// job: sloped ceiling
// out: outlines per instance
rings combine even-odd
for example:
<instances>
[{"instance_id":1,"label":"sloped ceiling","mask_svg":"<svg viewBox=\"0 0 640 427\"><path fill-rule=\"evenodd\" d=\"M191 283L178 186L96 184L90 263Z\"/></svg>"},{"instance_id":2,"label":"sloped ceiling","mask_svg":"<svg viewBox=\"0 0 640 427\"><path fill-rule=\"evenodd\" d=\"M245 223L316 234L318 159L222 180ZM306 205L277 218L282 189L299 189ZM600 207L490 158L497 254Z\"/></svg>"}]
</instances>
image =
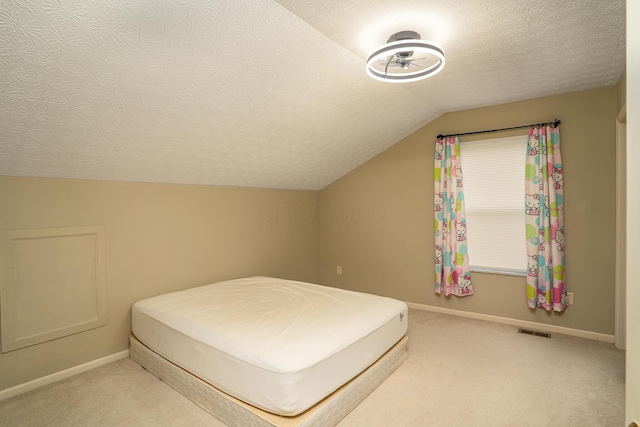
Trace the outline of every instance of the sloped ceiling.
<instances>
[{"instance_id":1,"label":"sloped ceiling","mask_svg":"<svg viewBox=\"0 0 640 427\"><path fill-rule=\"evenodd\" d=\"M443 113L616 84L625 67L625 0L352 0L11 0L0 3L0 175L32 176L314 190L321 189ZM448 64L442 72L430 79L404 84L389 84L371 79L365 72L365 60L369 52L400 30L412 30L444 47Z\"/></svg>"}]
</instances>

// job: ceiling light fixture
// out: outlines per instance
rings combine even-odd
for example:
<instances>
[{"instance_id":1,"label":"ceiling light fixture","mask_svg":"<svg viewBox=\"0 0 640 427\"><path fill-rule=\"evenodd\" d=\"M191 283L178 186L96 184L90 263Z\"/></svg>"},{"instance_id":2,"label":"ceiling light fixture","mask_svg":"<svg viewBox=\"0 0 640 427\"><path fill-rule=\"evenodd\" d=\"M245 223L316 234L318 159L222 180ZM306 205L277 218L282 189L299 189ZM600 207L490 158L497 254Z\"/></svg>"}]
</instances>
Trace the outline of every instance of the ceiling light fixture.
<instances>
[{"instance_id":1,"label":"ceiling light fixture","mask_svg":"<svg viewBox=\"0 0 640 427\"><path fill-rule=\"evenodd\" d=\"M420 39L420 34L414 31L402 31L392 35L385 44L371 53L367 59L367 74L377 80L388 82L412 82L430 77L441 71L445 64L444 50L437 44Z\"/></svg>"}]
</instances>

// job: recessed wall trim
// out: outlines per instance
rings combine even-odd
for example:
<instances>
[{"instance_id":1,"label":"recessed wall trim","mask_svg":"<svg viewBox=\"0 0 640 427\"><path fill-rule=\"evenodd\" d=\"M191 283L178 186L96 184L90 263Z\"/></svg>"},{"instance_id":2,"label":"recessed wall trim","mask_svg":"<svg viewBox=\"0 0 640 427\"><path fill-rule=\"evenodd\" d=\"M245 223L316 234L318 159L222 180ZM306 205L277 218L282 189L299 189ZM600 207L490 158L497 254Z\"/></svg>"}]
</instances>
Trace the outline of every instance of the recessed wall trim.
<instances>
[{"instance_id":1,"label":"recessed wall trim","mask_svg":"<svg viewBox=\"0 0 640 427\"><path fill-rule=\"evenodd\" d=\"M0 231L0 323L3 353L106 325L107 321L107 312L104 226L81 226L73 227Z\"/></svg>"}]
</instances>

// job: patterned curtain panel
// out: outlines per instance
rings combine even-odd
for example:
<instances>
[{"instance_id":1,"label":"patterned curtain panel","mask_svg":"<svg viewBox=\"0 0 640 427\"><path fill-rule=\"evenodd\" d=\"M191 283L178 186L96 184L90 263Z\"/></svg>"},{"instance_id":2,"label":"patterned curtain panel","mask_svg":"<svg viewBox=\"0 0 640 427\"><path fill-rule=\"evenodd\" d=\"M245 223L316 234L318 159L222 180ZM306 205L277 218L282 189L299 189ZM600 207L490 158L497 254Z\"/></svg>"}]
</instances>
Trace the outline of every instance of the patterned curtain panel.
<instances>
[{"instance_id":1,"label":"patterned curtain panel","mask_svg":"<svg viewBox=\"0 0 640 427\"><path fill-rule=\"evenodd\" d=\"M549 311L563 311L568 305L565 284L565 243L563 213L563 171L561 159L559 129L549 126L529 128L525 175L525 201L528 271L526 288L529 308L539 307Z\"/></svg>"},{"instance_id":2,"label":"patterned curtain panel","mask_svg":"<svg viewBox=\"0 0 640 427\"><path fill-rule=\"evenodd\" d=\"M460 157L459 138L448 137L436 141L435 150L434 181L435 268L435 292L441 294L463 296L473 294L467 250L466 218L464 208L464 198L462 172Z\"/></svg>"}]
</instances>

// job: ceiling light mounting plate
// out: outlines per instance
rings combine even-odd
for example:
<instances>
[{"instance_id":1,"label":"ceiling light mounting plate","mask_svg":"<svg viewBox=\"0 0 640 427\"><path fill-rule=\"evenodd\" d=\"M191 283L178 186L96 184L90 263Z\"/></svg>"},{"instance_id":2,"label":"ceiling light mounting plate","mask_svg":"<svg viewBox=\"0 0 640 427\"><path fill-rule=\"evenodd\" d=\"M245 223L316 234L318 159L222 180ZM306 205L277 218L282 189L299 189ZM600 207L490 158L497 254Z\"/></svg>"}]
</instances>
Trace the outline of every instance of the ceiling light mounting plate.
<instances>
[{"instance_id":1,"label":"ceiling light mounting plate","mask_svg":"<svg viewBox=\"0 0 640 427\"><path fill-rule=\"evenodd\" d=\"M416 40L420 40L421 38L420 34L414 31L406 30L405 31L401 31L393 34L388 38L387 43L389 43L402 40L410 40L414 39Z\"/></svg>"}]
</instances>

